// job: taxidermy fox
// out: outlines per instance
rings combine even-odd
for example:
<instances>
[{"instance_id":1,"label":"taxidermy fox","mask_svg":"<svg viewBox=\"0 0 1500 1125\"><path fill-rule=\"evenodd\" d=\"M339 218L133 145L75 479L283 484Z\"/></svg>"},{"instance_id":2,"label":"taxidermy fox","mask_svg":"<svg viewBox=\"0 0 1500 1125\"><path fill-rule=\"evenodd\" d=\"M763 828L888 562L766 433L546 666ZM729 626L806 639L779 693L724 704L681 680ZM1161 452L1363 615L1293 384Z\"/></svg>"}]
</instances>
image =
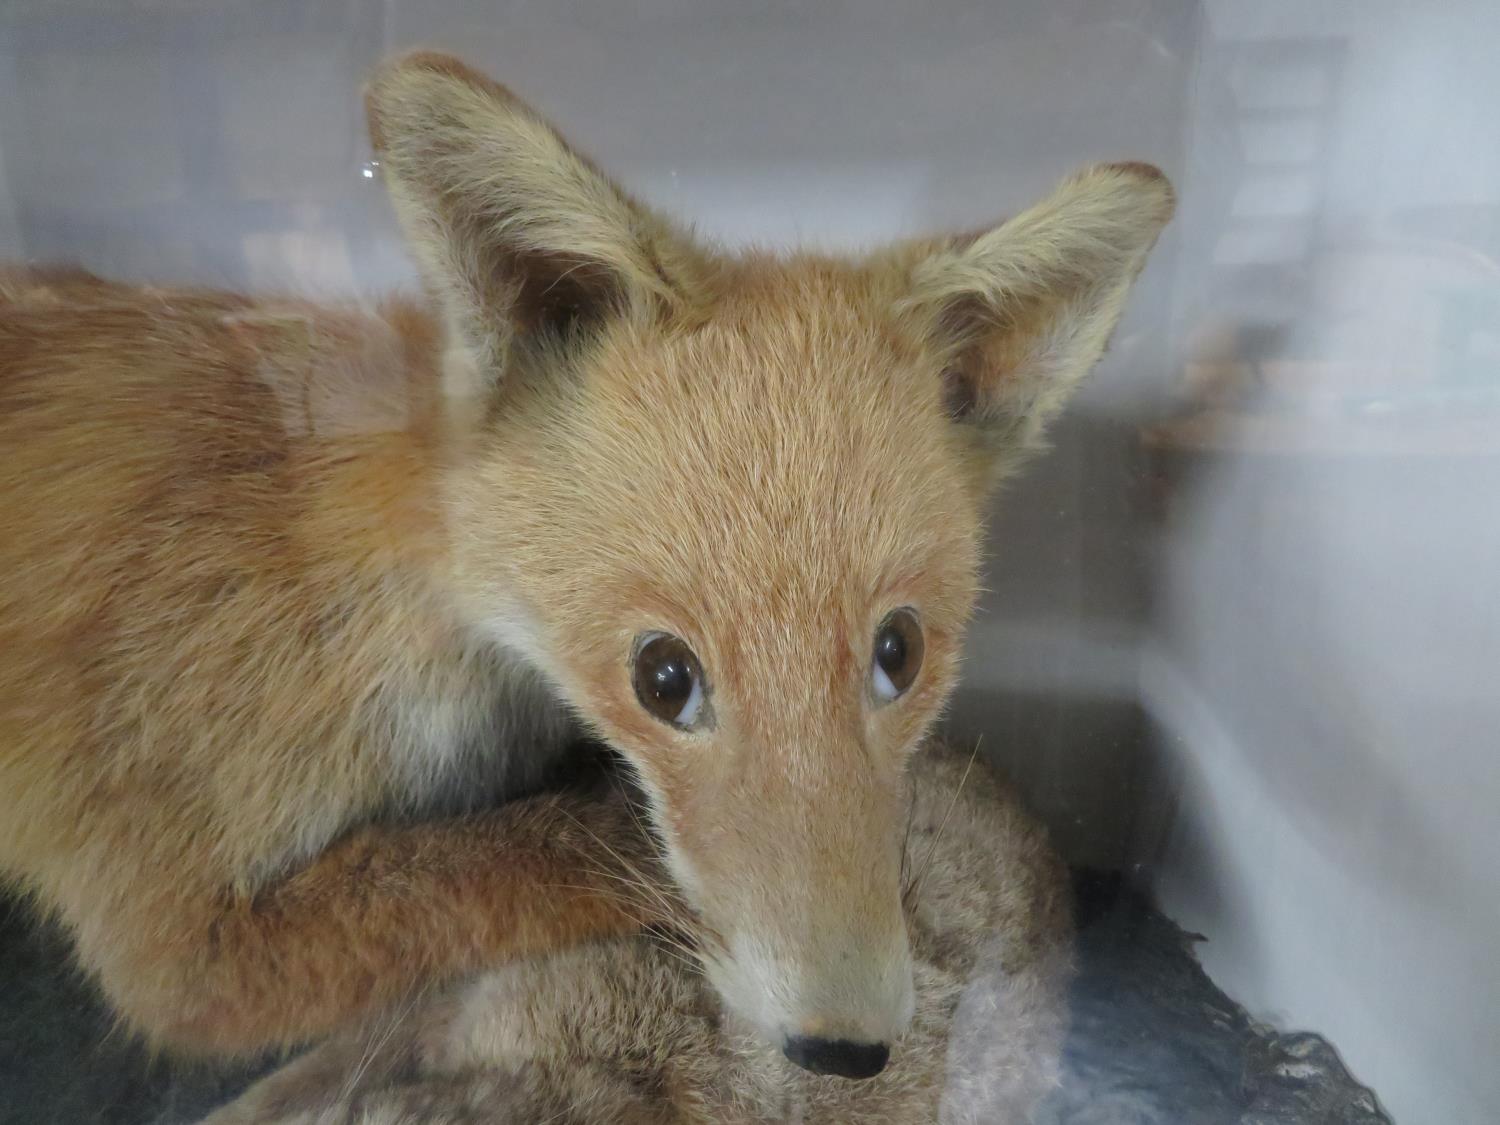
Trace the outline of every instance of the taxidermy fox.
<instances>
[{"instance_id":1,"label":"taxidermy fox","mask_svg":"<svg viewBox=\"0 0 1500 1125\"><path fill-rule=\"evenodd\" d=\"M70 273L7 275L0 290L0 868L66 926L117 1012L157 1042L226 1053L303 1039L457 972L650 924L659 895L638 878L656 853L712 941L706 971L728 1007L807 1068L856 1077L876 1073L913 1013L912 962L900 898L905 763L953 687L991 485L1026 453L1104 348L1132 282L1173 206L1170 185L1149 165L1103 165L1077 175L1032 209L982 234L904 243L856 260L718 254L631 199L506 90L448 57L419 53L384 66L366 93L374 147L431 300L365 312L204 292L129 288ZM623 798L498 800L529 789L582 725L624 755L645 794L649 840Z\"/></svg>"},{"instance_id":2,"label":"taxidermy fox","mask_svg":"<svg viewBox=\"0 0 1500 1125\"><path fill-rule=\"evenodd\" d=\"M494 969L444 994L341 1032L259 1082L204 1125L459 1125L588 1125L770 1125L775 1121L813 1125L1012 1125L1031 1120L1036 1101L1057 1083L1071 967L1066 870L1008 789L970 756L937 745L920 750L911 763L910 874L904 900L915 968L916 1014L885 1071L868 1082L842 1082L799 1072L722 1004L685 956L659 936L602 941Z\"/></svg>"}]
</instances>

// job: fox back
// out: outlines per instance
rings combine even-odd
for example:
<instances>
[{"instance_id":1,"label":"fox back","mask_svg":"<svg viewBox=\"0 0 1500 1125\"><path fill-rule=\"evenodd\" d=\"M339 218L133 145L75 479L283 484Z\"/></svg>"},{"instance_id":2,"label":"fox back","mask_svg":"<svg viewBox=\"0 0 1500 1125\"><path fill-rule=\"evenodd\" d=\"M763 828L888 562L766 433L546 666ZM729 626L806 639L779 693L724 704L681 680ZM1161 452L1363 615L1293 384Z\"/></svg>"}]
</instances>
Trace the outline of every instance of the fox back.
<instances>
[{"instance_id":1,"label":"fox back","mask_svg":"<svg viewBox=\"0 0 1500 1125\"><path fill-rule=\"evenodd\" d=\"M117 936L186 894L258 887L372 818L470 805L525 786L578 724L609 741L634 769L668 868L703 928L706 973L731 1010L809 1069L858 1077L876 1072L914 1012L911 954L900 902L906 762L949 698L976 589L984 517L992 487L1041 445L1045 428L1104 349L1130 287L1174 203L1165 178L1145 164L1100 165L1070 178L1042 203L982 233L904 242L857 258L720 252L632 199L507 90L449 58L419 53L383 67L366 93L374 145L428 299L364 312L212 294L135 290L70 276L11 279L0 292L0 441L6 449L0 586L0 864L67 917L124 1007L150 1008L151 959Z\"/></svg>"}]
</instances>

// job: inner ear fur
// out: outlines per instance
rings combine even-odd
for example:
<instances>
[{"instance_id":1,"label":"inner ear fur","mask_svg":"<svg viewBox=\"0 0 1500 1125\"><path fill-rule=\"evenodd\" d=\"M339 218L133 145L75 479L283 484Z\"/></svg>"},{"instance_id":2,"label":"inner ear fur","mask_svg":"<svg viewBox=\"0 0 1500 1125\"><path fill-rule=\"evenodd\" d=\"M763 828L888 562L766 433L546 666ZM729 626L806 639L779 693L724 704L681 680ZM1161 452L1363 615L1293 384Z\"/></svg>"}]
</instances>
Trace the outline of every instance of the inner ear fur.
<instances>
[{"instance_id":1,"label":"inner ear fur","mask_svg":"<svg viewBox=\"0 0 1500 1125\"><path fill-rule=\"evenodd\" d=\"M1176 204L1167 177L1149 164L1098 164L1069 178L1041 202L991 230L954 239L923 254L912 266L901 312L915 317L942 362L943 403L951 418L970 427L986 449L1007 461L1039 446L1046 427L1101 356L1120 317L1129 290Z\"/></svg>"},{"instance_id":2,"label":"inner ear fur","mask_svg":"<svg viewBox=\"0 0 1500 1125\"><path fill-rule=\"evenodd\" d=\"M478 378L493 382L505 370L516 344L534 340L552 344L608 316L672 315L692 304L708 264L687 235L629 196L567 142L547 121L504 87L448 55L417 51L380 66L367 87L365 99L372 143L401 224L424 281L442 309L452 341L467 351Z\"/></svg>"}]
</instances>

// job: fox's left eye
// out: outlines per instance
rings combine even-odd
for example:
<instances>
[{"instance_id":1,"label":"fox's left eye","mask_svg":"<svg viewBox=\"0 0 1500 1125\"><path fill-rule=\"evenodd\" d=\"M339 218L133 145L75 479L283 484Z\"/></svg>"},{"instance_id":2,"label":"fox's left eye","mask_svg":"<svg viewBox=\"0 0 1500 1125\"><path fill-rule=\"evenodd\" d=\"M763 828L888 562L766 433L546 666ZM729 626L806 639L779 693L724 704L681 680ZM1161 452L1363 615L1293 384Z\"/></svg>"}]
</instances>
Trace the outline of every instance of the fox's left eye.
<instances>
[{"instance_id":1,"label":"fox's left eye","mask_svg":"<svg viewBox=\"0 0 1500 1125\"><path fill-rule=\"evenodd\" d=\"M701 665L689 646L677 637L662 632L644 636L636 649L633 672L634 687L639 702L654 718L680 728L689 728L698 724L703 717L704 689Z\"/></svg>"},{"instance_id":2,"label":"fox's left eye","mask_svg":"<svg viewBox=\"0 0 1500 1125\"><path fill-rule=\"evenodd\" d=\"M883 701L893 700L910 688L920 669L924 652L924 640L920 624L914 610L904 607L894 611L883 620L876 633L871 672L872 687L877 698Z\"/></svg>"}]
</instances>

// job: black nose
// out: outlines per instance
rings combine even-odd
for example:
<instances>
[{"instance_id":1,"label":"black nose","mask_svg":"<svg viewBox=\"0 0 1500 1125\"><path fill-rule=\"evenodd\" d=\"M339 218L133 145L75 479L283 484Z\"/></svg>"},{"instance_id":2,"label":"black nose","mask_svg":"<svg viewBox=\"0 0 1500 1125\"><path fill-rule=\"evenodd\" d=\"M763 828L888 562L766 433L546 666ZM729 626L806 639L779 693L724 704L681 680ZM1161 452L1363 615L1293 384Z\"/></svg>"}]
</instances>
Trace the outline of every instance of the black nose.
<instances>
[{"instance_id":1,"label":"black nose","mask_svg":"<svg viewBox=\"0 0 1500 1125\"><path fill-rule=\"evenodd\" d=\"M798 1066L817 1074L838 1076L853 1079L865 1079L875 1076L883 1070L889 1060L889 1046L882 1043L862 1043L841 1039L827 1039L799 1036L790 1038L784 1043L783 1051L787 1058Z\"/></svg>"}]
</instances>

